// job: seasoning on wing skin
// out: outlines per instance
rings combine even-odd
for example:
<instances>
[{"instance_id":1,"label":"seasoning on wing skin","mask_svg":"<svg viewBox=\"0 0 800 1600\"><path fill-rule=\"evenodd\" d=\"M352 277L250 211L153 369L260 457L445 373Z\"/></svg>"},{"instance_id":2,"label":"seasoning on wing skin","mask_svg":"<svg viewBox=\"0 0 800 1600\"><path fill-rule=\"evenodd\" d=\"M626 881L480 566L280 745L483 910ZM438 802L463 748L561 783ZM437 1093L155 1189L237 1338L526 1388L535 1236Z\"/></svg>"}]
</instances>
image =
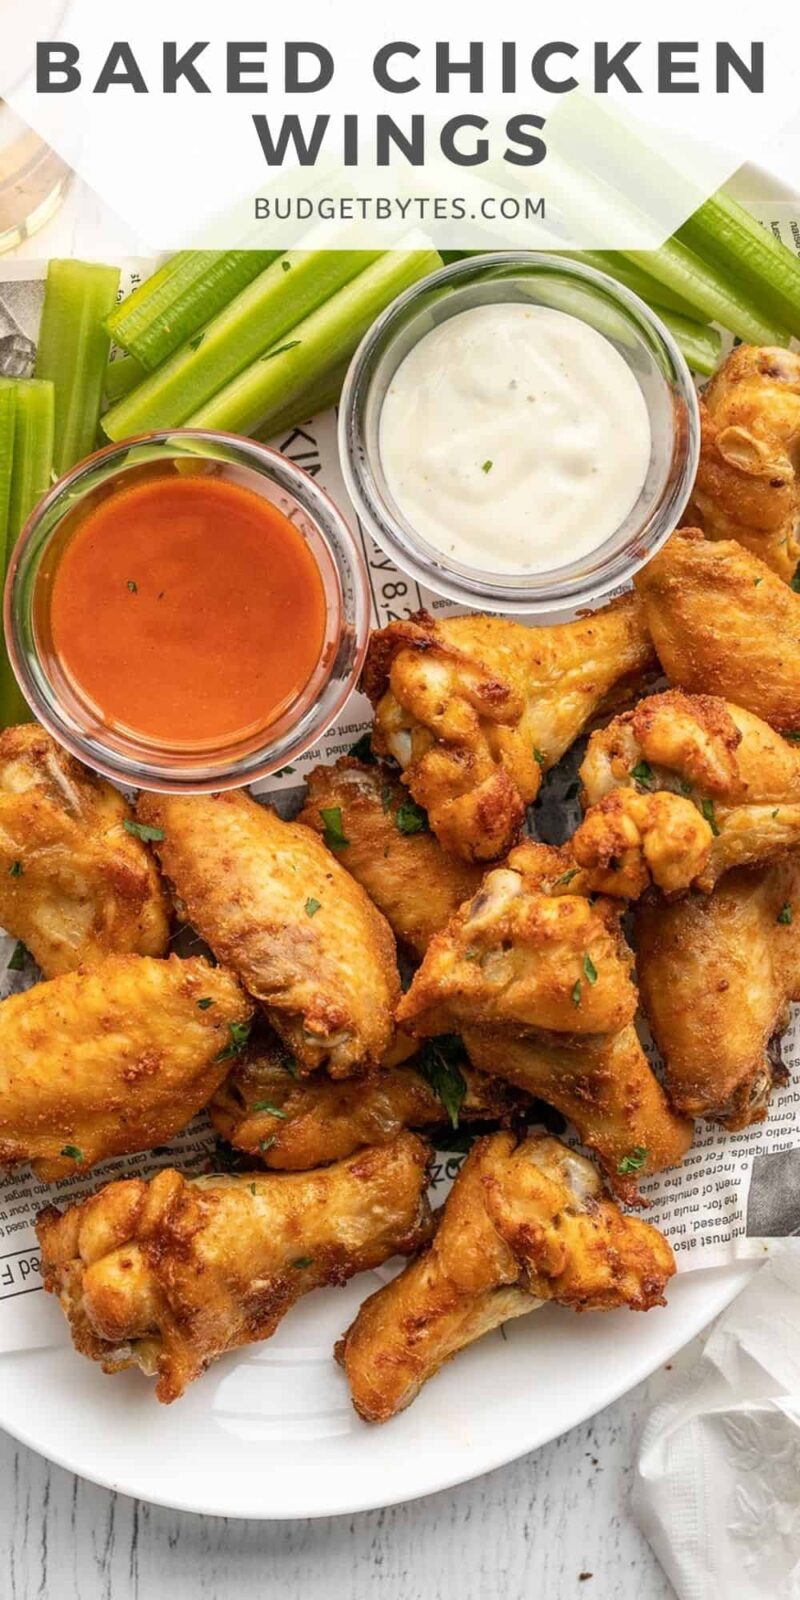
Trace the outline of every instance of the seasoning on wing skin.
<instances>
[{"instance_id":1,"label":"seasoning on wing skin","mask_svg":"<svg viewBox=\"0 0 800 1600\"><path fill-rule=\"evenodd\" d=\"M124 798L112 785L83 767L34 722L0 732L0 926L25 944L46 978L95 963L112 952L159 956L166 951L169 932L169 911L154 860L145 844L129 828L133 814Z\"/></svg>"},{"instance_id":2,"label":"seasoning on wing skin","mask_svg":"<svg viewBox=\"0 0 800 1600\"><path fill-rule=\"evenodd\" d=\"M733 540L710 541L696 530L685 529L673 535L660 552L634 577L635 586L645 606L648 625L663 668L673 684L689 692L718 695L756 714L781 732L800 731L800 595L757 557Z\"/></svg>"},{"instance_id":3,"label":"seasoning on wing skin","mask_svg":"<svg viewBox=\"0 0 800 1600\"><path fill-rule=\"evenodd\" d=\"M786 582L792 582L800 557L800 355L783 347L736 347L705 389L701 403L702 441L698 473L686 521L696 520L710 539L734 539L752 551Z\"/></svg>"},{"instance_id":4,"label":"seasoning on wing skin","mask_svg":"<svg viewBox=\"0 0 800 1600\"><path fill-rule=\"evenodd\" d=\"M592 1164L553 1138L533 1134L519 1145L512 1134L500 1133L481 1139L469 1154L441 1213L432 1244L396 1278L366 1301L335 1351L347 1377L356 1411L368 1421L385 1422L409 1404L446 1360L496 1326L549 1300L577 1310L604 1310L624 1306L641 1311L663 1303L663 1289L676 1268L669 1244L653 1226L623 1214L607 1196Z\"/></svg>"},{"instance_id":5,"label":"seasoning on wing skin","mask_svg":"<svg viewBox=\"0 0 800 1600\"><path fill-rule=\"evenodd\" d=\"M209 1107L213 1124L224 1140L275 1170L304 1170L345 1158L361 1147L387 1144L406 1128L443 1128L453 1119L444 1103L419 1061L382 1069L369 1079L332 1081L325 1073L300 1080L293 1062L277 1039L250 1048L236 1063ZM527 1095L471 1067L461 1046L450 1069L459 1093L455 1121L506 1120L527 1103Z\"/></svg>"},{"instance_id":6,"label":"seasoning on wing skin","mask_svg":"<svg viewBox=\"0 0 800 1600\"><path fill-rule=\"evenodd\" d=\"M521 833L526 807L537 797L543 772L553 767L597 712L625 702L655 662L638 597L626 596L588 617L550 627L528 628L507 618L472 614L438 620L423 612L373 633L364 671L364 689L376 709L373 748L397 760L414 800L427 811L432 830L447 851L468 861L493 861L505 855Z\"/></svg>"},{"instance_id":7,"label":"seasoning on wing skin","mask_svg":"<svg viewBox=\"0 0 800 1600\"><path fill-rule=\"evenodd\" d=\"M231 974L199 958L161 960L131 955L109 956L89 970L63 974L0 1003L0 1165L30 1161L38 1176L48 1181L85 1169L101 1159L163 1145L208 1102L246 1038L252 1006Z\"/></svg>"},{"instance_id":8,"label":"seasoning on wing skin","mask_svg":"<svg viewBox=\"0 0 800 1600\"><path fill-rule=\"evenodd\" d=\"M156 825L164 836L155 847L187 920L265 1009L271 1023L306 1071L325 1066L335 1078L379 1066L393 1034L393 1012L400 990L394 939L388 924L338 859L310 828L283 820L240 790L216 795L141 795L136 813L144 823ZM341 843L342 864L346 861L346 837Z\"/></svg>"},{"instance_id":9,"label":"seasoning on wing skin","mask_svg":"<svg viewBox=\"0 0 800 1600\"><path fill-rule=\"evenodd\" d=\"M481 880L482 868L446 854L428 828L425 816L410 800L407 790L387 765L368 765L346 756L330 767L317 766L307 779L308 797L299 820L324 835L323 811L339 807L348 842L342 861L387 919L399 942L420 959L432 937L467 898L473 896Z\"/></svg>"},{"instance_id":10,"label":"seasoning on wing skin","mask_svg":"<svg viewBox=\"0 0 800 1600\"><path fill-rule=\"evenodd\" d=\"M636 906L637 965L643 1008L664 1063L666 1085L673 1104L690 1115L705 1117L735 1131L765 1118L772 1085L787 1078L780 1054L780 1035L789 1022L789 1002L800 998L800 859L796 854L765 867L735 869L724 876L709 895L694 894L668 905L655 893Z\"/></svg>"},{"instance_id":11,"label":"seasoning on wing skin","mask_svg":"<svg viewBox=\"0 0 800 1600\"><path fill-rule=\"evenodd\" d=\"M735 866L770 862L800 845L800 751L751 712L715 697L670 690L648 697L592 735L580 771L587 815L570 842L576 859L609 894L635 896L652 883L670 893L696 888L708 892L723 873ZM659 802L652 814L646 802Z\"/></svg>"},{"instance_id":12,"label":"seasoning on wing skin","mask_svg":"<svg viewBox=\"0 0 800 1600\"><path fill-rule=\"evenodd\" d=\"M361 1152L349 1160L314 1173L219 1175L191 1180L168 1168L148 1182L137 1178L113 1183L62 1213L50 1206L38 1216L37 1227L46 1290L59 1295L77 1349L112 1373L134 1365L158 1379L155 1393L161 1402L172 1402L212 1361L227 1351L270 1337L294 1302L317 1286L342 1284L355 1273L378 1266L395 1253L414 1251L429 1235L429 1209L425 1191L430 1147L414 1135L404 1134L390 1145Z\"/></svg>"}]
</instances>

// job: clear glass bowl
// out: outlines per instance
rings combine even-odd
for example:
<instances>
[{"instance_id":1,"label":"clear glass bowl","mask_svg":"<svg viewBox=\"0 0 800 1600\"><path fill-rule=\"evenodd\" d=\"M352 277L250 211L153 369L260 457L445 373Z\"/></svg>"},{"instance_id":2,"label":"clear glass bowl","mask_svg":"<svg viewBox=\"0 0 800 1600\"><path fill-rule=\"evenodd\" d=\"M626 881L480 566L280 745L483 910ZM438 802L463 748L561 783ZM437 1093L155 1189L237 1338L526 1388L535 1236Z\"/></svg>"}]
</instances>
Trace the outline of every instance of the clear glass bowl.
<instances>
[{"instance_id":1,"label":"clear glass bowl","mask_svg":"<svg viewBox=\"0 0 800 1600\"><path fill-rule=\"evenodd\" d=\"M550 621L556 613L590 605L621 585L657 551L676 526L689 497L696 473L700 440L699 406L690 371L667 329L642 300L594 268L554 256L522 251L474 257L446 267L404 292L377 320L354 355L344 386L339 415L339 451L344 480L357 513L382 549L405 571L426 587L461 603ZM382 468L379 445L380 415L386 392L400 363L425 334L445 320L474 306L507 302L549 306L577 316L610 340L635 376L647 404L653 441L646 480L635 506L620 527L590 554L545 572L495 572L461 564L428 543L409 522L392 497Z\"/></svg>"},{"instance_id":2,"label":"clear glass bowl","mask_svg":"<svg viewBox=\"0 0 800 1600\"><path fill-rule=\"evenodd\" d=\"M146 436L104 449L68 473L38 505L17 543L5 589L5 629L11 663L23 693L38 720L74 755L111 778L133 786L165 791L219 790L249 784L285 766L315 744L338 715L358 679L368 643L370 620L369 586L364 562L354 537L337 508L306 473L271 448L237 436L186 429ZM96 500L146 474L175 471L218 474L266 498L290 518L307 543L321 575L326 598L325 636L319 660L309 682L278 718L225 743L202 741L171 747L103 723L95 708L83 701L48 648L48 594L60 553L77 525ZM204 672L202 637L197 639L197 673Z\"/></svg>"}]
</instances>

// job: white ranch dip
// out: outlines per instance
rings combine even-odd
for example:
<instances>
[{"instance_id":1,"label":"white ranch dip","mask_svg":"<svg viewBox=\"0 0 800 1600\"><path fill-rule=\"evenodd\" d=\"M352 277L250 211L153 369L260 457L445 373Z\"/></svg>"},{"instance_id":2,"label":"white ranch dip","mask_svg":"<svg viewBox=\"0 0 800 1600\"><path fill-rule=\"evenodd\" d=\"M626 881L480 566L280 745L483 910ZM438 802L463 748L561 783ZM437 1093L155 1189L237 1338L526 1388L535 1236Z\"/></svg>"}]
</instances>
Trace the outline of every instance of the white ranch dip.
<instances>
[{"instance_id":1,"label":"white ranch dip","mask_svg":"<svg viewBox=\"0 0 800 1600\"><path fill-rule=\"evenodd\" d=\"M545 307L501 302L459 312L424 336L399 365L384 400L380 421L380 454L389 491L412 529L445 556L486 572L541 572L567 564L595 550L619 527L634 505L644 484L650 458L651 434L646 404L638 383L619 353L603 335L572 315Z\"/></svg>"}]
</instances>

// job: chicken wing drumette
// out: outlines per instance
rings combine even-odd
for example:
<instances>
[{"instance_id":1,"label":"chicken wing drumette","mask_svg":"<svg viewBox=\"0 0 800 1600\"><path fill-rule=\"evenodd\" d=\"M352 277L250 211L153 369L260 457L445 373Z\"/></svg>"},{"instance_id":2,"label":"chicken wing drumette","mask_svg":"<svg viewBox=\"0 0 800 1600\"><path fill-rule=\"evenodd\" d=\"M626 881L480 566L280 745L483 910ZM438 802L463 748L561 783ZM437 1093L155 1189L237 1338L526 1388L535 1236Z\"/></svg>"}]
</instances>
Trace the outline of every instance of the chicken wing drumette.
<instances>
[{"instance_id":1,"label":"chicken wing drumette","mask_svg":"<svg viewBox=\"0 0 800 1600\"><path fill-rule=\"evenodd\" d=\"M645 606L648 625L663 668L673 684L693 693L718 695L758 715L775 728L786 732L800 730L800 596L762 561L733 540L709 541L695 529L676 533L656 557L639 572L634 581Z\"/></svg>"},{"instance_id":2,"label":"chicken wing drumette","mask_svg":"<svg viewBox=\"0 0 800 1600\"><path fill-rule=\"evenodd\" d=\"M395 774L383 764L368 765L347 756L330 767L317 767L308 778L308 798L299 820L325 835L324 811L339 808L348 843L340 859L386 917L398 940L417 958L422 958L432 935L440 929L463 901L473 896L482 878L482 869L445 853L429 829L425 818Z\"/></svg>"},{"instance_id":3,"label":"chicken wing drumette","mask_svg":"<svg viewBox=\"0 0 800 1600\"><path fill-rule=\"evenodd\" d=\"M767 862L800 845L800 752L752 713L721 699L671 690L645 699L592 736L581 769L584 802L590 809L570 843L577 862L592 873L592 881L607 893L637 897L652 883L672 894L693 887L708 892L723 873L735 866Z\"/></svg>"},{"instance_id":4,"label":"chicken wing drumette","mask_svg":"<svg viewBox=\"0 0 800 1600\"><path fill-rule=\"evenodd\" d=\"M591 1164L552 1138L532 1135L519 1145L512 1134L499 1133L478 1141L465 1162L441 1214L432 1244L395 1279L368 1299L337 1347L337 1357L344 1368L356 1410L368 1421L384 1422L408 1405L444 1362L492 1328L549 1300L577 1310L603 1310L624 1306L641 1311L663 1303L663 1289L676 1268L669 1244L654 1227L620 1212L606 1194Z\"/></svg>"},{"instance_id":5,"label":"chicken wing drumette","mask_svg":"<svg viewBox=\"0 0 800 1600\"><path fill-rule=\"evenodd\" d=\"M637 597L628 596L583 619L550 627L528 628L506 618L472 615L437 620L424 612L374 633L364 671L364 687L377 712L373 742L377 752L395 757L413 797L428 813L432 830L447 851L466 860L494 860L504 855L520 834L527 805L537 796L543 772L555 764L597 712L620 703L654 663L652 647Z\"/></svg>"},{"instance_id":6,"label":"chicken wing drumette","mask_svg":"<svg viewBox=\"0 0 800 1600\"><path fill-rule=\"evenodd\" d=\"M734 350L707 386L701 403L702 443L698 473L687 520L696 517L709 538L734 539L752 551L788 583L794 577L800 555L800 355L784 348L741 346Z\"/></svg>"},{"instance_id":7,"label":"chicken wing drumette","mask_svg":"<svg viewBox=\"0 0 800 1600\"><path fill-rule=\"evenodd\" d=\"M379 1066L389 1044L399 987L394 938L387 923L363 890L310 828L286 821L239 790L216 795L142 795L137 815L163 836L155 843L163 868L174 887L181 912L261 1005L305 1072L324 1065L336 1078Z\"/></svg>"},{"instance_id":8,"label":"chicken wing drumette","mask_svg":"<svg viewBox=\"0 0 800 1600\"><path fill-rule=\"evenodd\" d=\"M159 960L131 955L107 957L87 972L66 973L9 998L0 1004L0 1165L30 1161L37 1175L48 1181L88 1168L100 1159L163 1145L209 1101L246 1037L252 1006L230 974L200 958Z\"/></svg>"},{"instance_id":9,"label":"chicken wing drumette","mask_svg":"<svg viewBox=\"0 0 800 1600\"><path fill-rule=\"evenodd\" d=\"M388 1143L405 1128L442 1129L451 1120L442 1098L435 1090L437 1059L425 1054L398 1067L385 1067L368 1079L332 1081L325 1073L299 1080L291 1058L277 1039L252 1047L236 1064L209 1107L214 1128L229 1143L274 1170L305 1170L344 1158L360 1148ZM471 1067L462 1049L458 1060L454 1042L447 1054L445 1070L454 1095L453 1112L459 1122L507 1120L527 1104L529 1096Z\"/></svg>"},{"instance_id":10,"label":"chicken wing drumette","mask_svg":"<svg viewBox=\"0 0 800 1600\"><path fill-rule=\"evenodd\" d=\"M114 952L159 956L166 950L169 931L168 907L153 859L143 842L126 828L133 815L123 796L108 783L88 771L62 749L44 729L33 723L5 729L0 735L0 925L26 945L46 978L93 963Z\"/></svg>"},{"instance_id":11,"label":"chicken wing drumette","mask_svg":"<svg viewBox=\"0 0 800 1600\"><path fill-rule=\"evenodd\" d=\"M158 1379L155 1393L161 1402L171 1402L218 1356L243 1345L268 1338L294 1303L308 1291L326 1284L341 1284L358 1272L378 1266L394 1253L416 1250L429 1232L426 1186L429 1146L407 1133L390 1145L361 1152L350 1160L313 1173L222 1175L190 1180L167 1168L150 1182L134 1179L113 1183L62 1214L53 1206L41 1213L37 1225L45 1287L59 1296L77 1349L112 1373L134 1365Z\"/></svg>"},{"instance_id":12,"label":"chicken wing drumette","mask_svg":"<svg viewBox=\"0 0 800 1600\"><path fill-rule=\"evenodd\" d=\"M789 1001L800 999L800 861L796 854L767 867L734 870L724 876L710 895L692 895L668 905L655 893L641 902L636 910L637 964L643 1008L664 1061L666 1082L672 1102L685 1112L721 1123L734 1130L764 1119L773 1082L786 1080L780 1052L780 1036L789 1020Z\"/></svg>"}]
</instances>

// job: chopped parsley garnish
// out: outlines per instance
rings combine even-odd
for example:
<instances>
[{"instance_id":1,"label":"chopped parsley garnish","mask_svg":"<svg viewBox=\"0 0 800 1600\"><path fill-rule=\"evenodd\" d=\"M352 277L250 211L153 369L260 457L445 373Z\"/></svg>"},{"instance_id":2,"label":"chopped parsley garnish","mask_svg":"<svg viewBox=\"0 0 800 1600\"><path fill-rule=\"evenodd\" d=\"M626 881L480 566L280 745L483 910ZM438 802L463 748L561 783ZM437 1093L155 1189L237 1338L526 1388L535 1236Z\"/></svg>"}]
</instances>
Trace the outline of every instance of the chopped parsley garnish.
<instances>
[{"instance_id":1,"label":"chopped parsley garnish","mask_svg":"<svg viewBox=\"0 0 800 1600\"><path fill-rule=\"evenodd\" d=\"M583 965L583 972L591 986L597 983L598 976L597 970L589 953L584 956Z\"/></svg>"},{"instance_id":2,"label":"chopped parsley garnish","mask_svg":"<svg viewBox=\"0 0 800 1600\"><path fill-rule=\"evenodd\" d=\"M796 592L800 592L800 563L798 563L790 584L791 589Z\"/></svg>"},{"instance_id":3,"label":"chopped parsley garnish","mask_svg":"<svg viewBox=\"0 0 800 1600\"><path fill-rule=\"evenodd\" d=\"M15 860L11 865L8 870L9 875L13 877L18 877L22 875L24 870L21 861Z\"/></svg>"},{"instance_id":4,"label":"chopped parsley garnish","mask_svg":"<svg viewBox=\"0 0 800 1600\"><path fill-rule=\"evenodd\" d=\"M228 1024L230 1037L228 1045L220 1051L215 1059L220 1062L239 1055L246 1047L250 1033L250 1023L232 1022Z\"/></svg>"},{"instance_id":5,"label":"chopped parsley garnish","mask_svg":"<svg viewBox=\"0 0 800 1600\"><path fill-rule=\"evenodd\" d=\"M276 1135L272 1135L264 1139L259 1142L259 1149L262 1151L267 1151L276 1141Z\"/></svg>"},{"instance_id":6,"label":"chopped parsley garnish","mask_svg":"<svg viewBox=\"0 0 800 1600\"><path fill-rule=\"evenodd\" d=\"M26 947L22 941L18 941L9 960L7 970L12 971L22 971L28 956L28 952Z\"/></svg>"},{"instance_id":7,"label":"chopped parsley garnish","mask_svg":"<svg viewBox=\"0 0 800 1600\"><path fill-rule=\"evenodd\" d=\"M780 808L776 807L771 814L771 819L775 819L778 817Z\"/></svg>"},{"instance_id":8,"label":"chopped parsley garnish","mask_svg":"<svg viewBox=\"0 0 800 1600\"><path fill-rule=\"evenodd\" d=\"M324 841L332 850L346 848L350 843L344 832L342 811L341 807L334 807L320 808L319 813L324 825Z\"/></svg>"},{"instance_id":9,"label":"chopped parsley garnish","mask_svg":"<svg viewBox=\"0 0 800 1600\"><path fill-rule=\"evenodd\" d=\"M310 897L306 900L304 909L308 917L312 918L321 907L321 902L313 897Z\"/></svg>"},{"instance_id":10,"label":"chopped parsley garnish","mask_svg":"<svg viewBox=\"0 0 800 1600\"><path fill-rule=\"evenodd\" d=\"M402 801L395 815L395 825L401 834L410 835L428 831L428 814L409 797Z\"/></svg>"},{"instance_id":11,"label":"chopped parsley garnish","mask_svg":"<svg viewBox=\"0 0 800 1600\"><path fill-rule=\"evenodd\" d=\"M366 764L373 765L377 764L375 755L372 750L371 739L371 733L368 729L351 747L348 752L349 756L357 759Z\"/></svg>"},{"instance_id":12,"label":"chopped parsley garnish","mask_svg":"<svg viewBox=\"0 0 800 1600\"><path fill-rule=\"evenodd\" d=\"M263 362L268 361L300 345L302 341L298 339L291 340L269 352L259 359Z\"/></svg>"},{"instance_id":13,"label":"chopped parsley garnish","mask_svg":"<svg viewBox=\"0 0 800 1600\"><path fill-rule=\"evenodd\" d=\"M199 349L205 337L204 331L189 341L189 346L191 350L195 351Z\"/></svg>"},{"instance_id":14,"label":"chopped parsley garnish","mask_svg":"<svg viewBox=\"0 0 800 1600\"><path fill-rule=\"evenodd\" d=\"M250 1191L251 1195L256 1196L257 1190L255 1182L252 1182L249 1187L250 1187Z\"/></svg>"},{"instance_id":15,"label":"chopped parsley garnish","mask_svg":"<svg viewBox=\"0 0 800 1600\"><path fill-rule=\"evenodd\" d=\"M276 777L281 777L293 774L295 770L294 766L290 765L286 765L278 769L275 774Z\"/></svg>"},{"instance_id":16,"label":"chopped parsley garnish","mask_svg":"<svg viewBox=\"0 0 800 1600\"><path fill-rule=\"evenodd\" d=\"M283 272L287 272L291 270L291 264L285 257L281 261L281 269Z\"/></svg>"},{"instance_id":17,"label":"chopped parsley garnish","mask_svg":"<svg viewBox=\"0 0 800 1600\"><path fill-rule=\"evenodd\" d=\"M493 466L493 461L490 459L488 459L483 462L481 470L484 474L488 474L492 470Z\"/></svg>"},{"instance_id":18,"label":"chopped parsley garnish","mask_svg":"<svg viewBox=\"0 0 800 1600\"><path fill-rule=\"evenodd\" d=\"M572 1004L576 1007L579 1007L581 1003L581 982L579 978L575 983L572 990L571 995Z\"/></svg>"},{"instance_id":19,"label":"chopped parsley garnish","mask_svg":"<svg viewBox=\"0 0 800 1600\"><path fill-rule=\"evenodd\" d=\"M138 593L138 586L134 580L130 579L127 582L127 587L130 592L135 594Z\"/></svg>"},{"instance_id":20,"label":"chopped parsley garnish","mask_svg":"<svg viewBox=\"0 0 800 1600\"><path fill-rule=\"evenodd\" d=\"M388 813L391 805L392 795L391 789L385 785L381 791L381 804L384 814Z\"/></svg>"},{"instance_id":21,"label":"chopped parsley garnish","mask_svg":"<svg viewBox=\"0 0 800 1600\"><path fill-rule=\"evenodd\" d=\"M271 1101L255 1101L252 1108L254 1112L266 1112L280 1119L284 1120L288 1119L288 1113L277 1107Z\"/></svg>"},{"instance_id":22,"label":"chopped parsley garnish","mask_svg":"<svg viewBox=\"0 0 800 1600\"><path fill-rule=\"evenodd\" d=\"M692 791L692 784L686 780L680 780L680 790L682 795L687 796L691 795Z\"/></svg>"},{"instance_id":23,"label":"chopped parsley garnish","mask_svg":"<svg viewBox=\"0 0 800 1600\"><path fill-rule=\"evenodd\" d=\"M275 1054L279 1065L285 1070L296 1080L299 1076L298 1068L295 1058L289 1049L285 1045L281 1044L277 1047Z\"/></svg>"},{"instance_id":24,"label":"chopped parsley garnish","mask_svg":"<svg viewBox=\"0 0 800 1600\"><path fill-rule=\"evenodd\" d=\"M652 768L646 760L641 760L635 766L630 769L630 776L644 788L651 788L653 784L654 776Z\"/></svg>"},{"instance_id":25,"label":"chopped parsley garnish","mask_svg":"<svg viewBox=\"0 0 800 1600\"><path fill-rule=\"evenodd\" d=\"M61 1156L71 1159L77 1163L82 1163L84 1158L82 1150L78 1147L71 1144L66 1144L60 1151Z\"/></svg>"},{"instance_id":26,"label":"chopped parsley garnish","mask_svg":"<svg viewBox=\"0 0 800 1600\"><path fill-rule=\"evenodd\" d=\"M126 818L123 825L127 832L145 842L158 842L163 840L165 836L163 829Z\"/></svg>"},{"instance_id":27,"label":"chopped parsley garnish","mask_svg":"<svg viewBox=\"0 0 800 1600\"><path fill-rule=\"evenodd\" d=\"M291 1267L299 1269L307 1268L313 1265L314 1258L307 1256L302 1256L295 1259L291 1262Z\"/></svg>"},{"instance_id":28,"label":"chopped parsley garnish","mask_svg":"<svg viewBox=\"0 0 800 1600\"><path fill-rule=\"evenodd\" d=\"M206 1010L215 1004L213 998L207 997L202 997L196 1002L198 1009Z\"/></svg>"},{"instance_id":29,"label":"chopped parsley garnish","mask_svg":"<svg viewBox=\"0 0 800 1600\"><path fill-rule=\"evenodd\" d=\"M464 959L468 962L476 961L480 954L478 948L473 946L467 949L464 954Z\"/></svg>"},{"instance_id":30,"label":"chopped parsley garnish","mask_svg":"<svg viewBox=\"0 0 800 1600\"><path fill-rule=\"evenodd\" d=\"M763 578L757 578L753 581L754 587L758 587L763 582Z\"/></svg>"},{"instance_id":31,"label":"chopped parsley garnish","mask_svg":"<svg viewBox=\"0 0 800 1600\"><path fill-rule=\"evenodd\" d=\"M784 925L791 925L793 918L793 913L791 904L787 901L782 907L777 917L777 923Z\"/></svg>"},{"instance_id":32,"label":"chopped parsley garnish","mask_svg":"<svg viewBox=\"0 0 800 1600\"><path fill-rule=\"evenodd\" d=\"M639 1171L646 1163L648 1152L646 1147L636 1146L618 1162L617 1171L620 1175L625 1175Z\"/></svg>"},{"instance_id":33,"label":"chopped parsley garnish","mask_svg":"<svg viewBox=\"0 0 800 1600\"><path fill-rule=\"evenodd\" d=\"M459 1064L463 1059L463 1047L460 1040L454 1035L443 1035L426 1041L417 1063L417 1069L445 1108L453 1128L457 1129L459 1125L459 1113L466 1094L466 1083Z\"/></svg>"},{"instance_id":34,"label":"chopped parsley garnish","mask_svg":"<svg viewBox=\"0 0 800 1600\"><path fill-rule=\"evenodd\" d=\"M555 880L553 887L567 886L578 873L580 869L576 867L565 871L560 877Z\"/></svg>"},{"instance_id":35,"label":"chopped parsley garnish","mask_svg":"<svg viewBox=\"0 0 800 1600\"><path fill-rule=\"evenodd\" d=\"M709 798L704 798L702 802L702 815L709 825L714 837L718 837L720 832L719 828L715 821L714 806L713 802Z\"/></svg>"},{"instance_id":36,"label":"chopped parsley garnish","mask_svg":"<svg viewBox=\"0 0 800 1600\"><path fill-rule=\"evenodd\" d=\"M536 763L543 768L545 765L546 759L543 753L535 746L533 749L533 756Z\"/></svg>"}]
</instances>

